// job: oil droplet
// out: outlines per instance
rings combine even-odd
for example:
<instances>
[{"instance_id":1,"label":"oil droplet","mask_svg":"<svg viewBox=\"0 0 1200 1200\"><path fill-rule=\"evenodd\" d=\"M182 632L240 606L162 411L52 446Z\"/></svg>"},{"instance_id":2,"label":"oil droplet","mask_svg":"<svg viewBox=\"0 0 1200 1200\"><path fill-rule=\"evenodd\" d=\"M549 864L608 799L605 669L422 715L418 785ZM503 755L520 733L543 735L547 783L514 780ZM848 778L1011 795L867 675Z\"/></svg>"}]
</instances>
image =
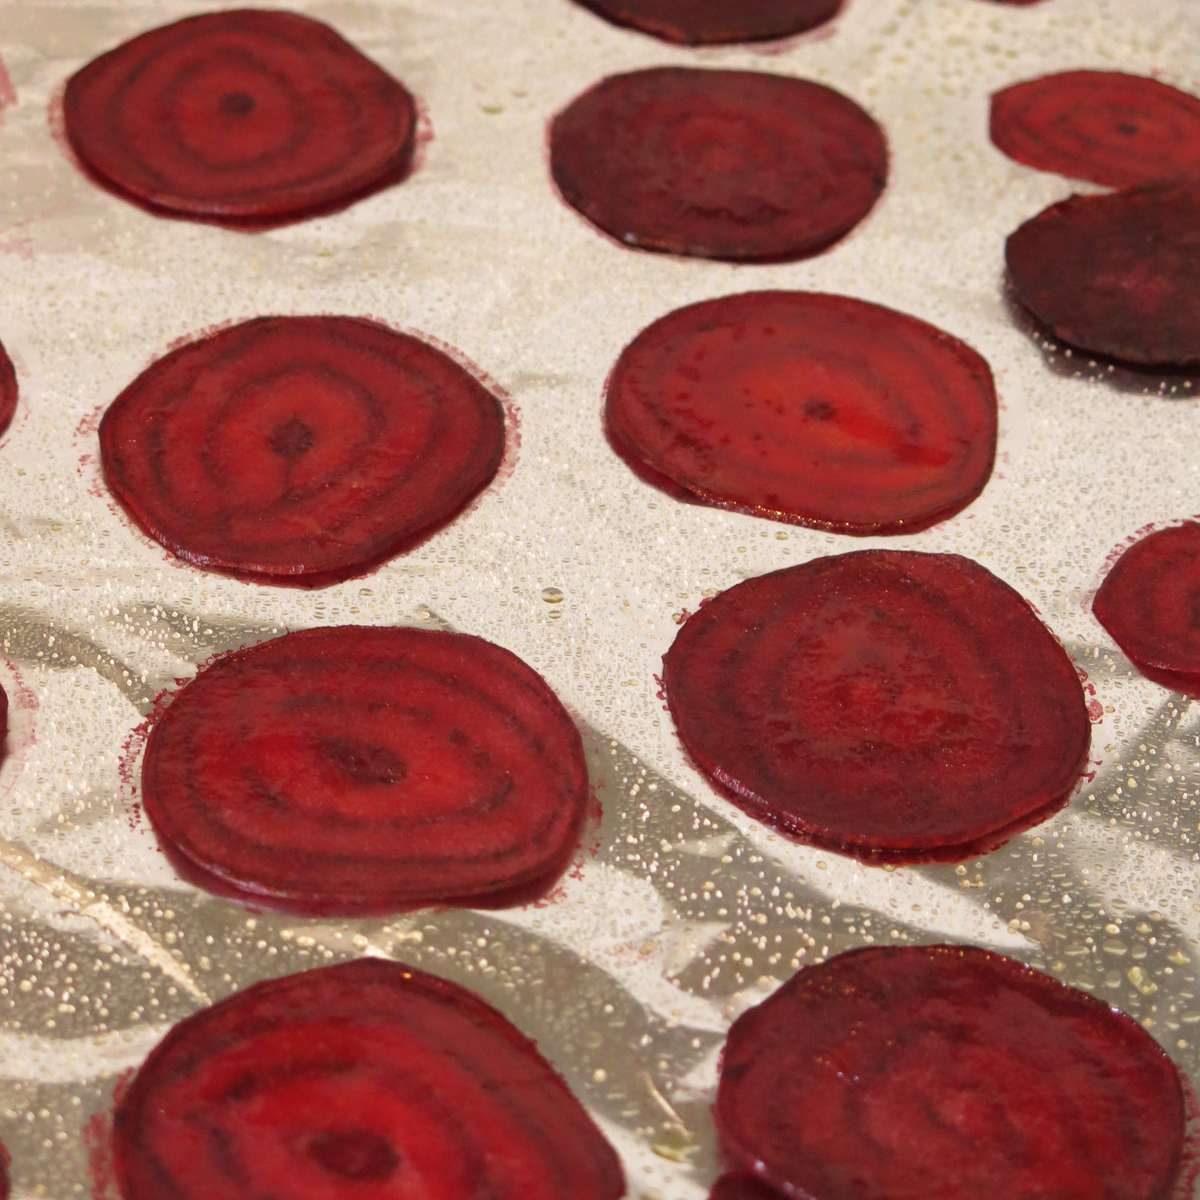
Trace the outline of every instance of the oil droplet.
<instances>
[{"instance_id":1,"label":"oil droplet","mask_svg":"<svg viewBox=\"0 0 1200 1200\"><path fill-rule=\"evenodd\" d=\"M554 587L545 587L541 593L541 598L548 604L560 604L564 599L564 594L561 589Z\"/></svg>"}]
</instances>

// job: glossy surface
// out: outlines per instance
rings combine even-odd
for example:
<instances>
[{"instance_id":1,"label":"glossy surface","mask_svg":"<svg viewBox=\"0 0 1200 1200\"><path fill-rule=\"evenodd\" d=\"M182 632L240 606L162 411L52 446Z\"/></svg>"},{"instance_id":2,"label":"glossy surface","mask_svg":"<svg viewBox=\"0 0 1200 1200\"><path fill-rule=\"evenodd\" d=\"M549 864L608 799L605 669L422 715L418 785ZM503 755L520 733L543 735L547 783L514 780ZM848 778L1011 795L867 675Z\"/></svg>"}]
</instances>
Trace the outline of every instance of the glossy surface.
<instances>
[{"instance_id":1,"label":"glossy surface","mask_svg":"<svg viewBox=\"0 0 1200 1200\"><path fill-rule=\"evenodd\" d=\"M497 906L512 902L512 893L552 884L576 850L589 794L580 734L542 677L509 652L477 637L433 631L382 627L334 627L301 631L230 654L204 669L177 694L149 735L142 771L142 803L164 847L182 872L202 886L259 904L312 914L385 912L442 902Z\"/></svg>"},{"instance_id":2,"label":"glossy surface","mask_svg":"<svg viewBox=\"0 0 1200 1200\"><path fill-rule=\"evenodd\" d=\"M830 20L840 9L842 0L755 0L754 4L735 6L724 0L578 0L584 5L616 24L632 27L671 42L694 45L734 43L774 39L809 30Z\"/></svg>"},{"instance_id":3,"label":"glossy surface","mask_svg":"<svg viewBox=\"0 0 1200 1200\"><path fill-rule=\"evenodd\" d=\"M18 385L14 367L6 352L2 343L0 343L0 436L7 430L15 413L19 394Z\"/></svg>"},{"instance_id":4,"label":"glossy surface","mask_svg":"<svg viewBox=\"0 0 1200 1200\"><path fill-rule=\"evenodd\" d=\"M117 1174L124 1200L208 1200L276 1196L297 1200L541 1200L616 1200L626 1189L615 1153L553 1069L507 1019L463 988L398 963L363 959L258 984L179 1023L147 1058L118 1107L115 1132Z\"/></svg>"},{"instance_id":5,"label":"glossy surface","mask_svg":"<svg viewBox=\"0 0 1200 1200\"><path fill-rule=\"evenodd\" d=\"M991 474L996 445L997 400L990 367L974 350L939 329L892 310L845 297L799 292L757 292L708 301L677 310L648 327L623 351L609 380L605 423L611 444L637 468L657 473L698 500L766 517L854 534L914 532L956 513L979 494Z\"/></svg>"}]
</instances>

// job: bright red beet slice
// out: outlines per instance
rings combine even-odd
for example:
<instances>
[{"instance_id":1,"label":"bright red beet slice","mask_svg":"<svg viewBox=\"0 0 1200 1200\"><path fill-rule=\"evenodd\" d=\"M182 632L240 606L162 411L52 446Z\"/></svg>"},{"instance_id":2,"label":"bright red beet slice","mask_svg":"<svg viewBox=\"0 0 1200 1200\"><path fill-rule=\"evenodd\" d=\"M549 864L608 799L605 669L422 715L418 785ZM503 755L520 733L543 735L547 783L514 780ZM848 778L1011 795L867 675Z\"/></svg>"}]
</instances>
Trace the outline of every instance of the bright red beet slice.
<instances>
[{"instance_id":1,"label":"bright red beet slice","mask_svg":"<svg viewBox=\"0 0 1200 1200\"><path fill-rule=\"evenodd\" d=\"M830 88L800 79L746 71L656 67L606 78L572 102L552 123L550 141L552 174L565 199L595 225L632 247L720 259L761 260L800 258L825 248L863 220L884 188L888 169L887 143L879 126L858 104Z\"/></svg>"},{"instance_id":2,"label":"bright red beet slice","mask_svg":"<svg viewBox=\"0 0 1200 1200\"><path fill-rule=\"evenodd\" d=\"M363 959L259 983L177 1024L150 1054L117 1107L114 1135L115 1162L123 1200L222 1200L229 1196L299 1200L510 1200L618 1200L626 1191L617 1155L554 1069L503 1015L464 988L396 962Z\"/></svg>"},{"instance_id":3,"label":"bright red beet slice","mask_svg":"<svg viewBox=\"0 0 1200 1200\"><path fill-rule=\"evenodd\" d=\"M2 343L0 343L0 435L8 429L14 415L18 399L18 385L14 367L6 352Z\"/></svg>"},{"instance_id":4,"label":"bright red beet slice","mask_svg":"<svg viewBox=\"0 0 1200 1200\"><path fill-rule=\"evenodd\" d=\"M992 96L990 128L993 142L1006 154L1020 162L1038 169L1121 188L1200 172L1200 99L1150 78L1111 71L1079 70L1044 76L1011 86Z\"/></svg>"},{"instance_id":5,"label":"bright red beet slice","mask_svg":"<svg viewBox=\"0 0 1200 1200\"><path fill-rule=\"evenodd\" d=\"M968 946L859 949L800 971L774 995L736 1020L726 1042L716 1109L723 1150L729 1159L803 1200L893 1200L932 1197L1052 1197L1056 1200L1165 1200L1181 1166L1185 1118L1182 1084L1168 1056L1134 1020L1090 996L1010 959Z\"/></svg>"},{"instance_id":6,"label":"bright red beet slice","mask_svg":"<svg viewBox=\"0 0 1200 1200\"><path fill-rule=\"evenodd\" d=\"M580 735L545 680L513 654L480 638L434 631L379 627L338 627L301 631L238 651L204 669L176 695L148 739L142 770L142 801L160 841L182 874L206 888L262 905L313 914L387 913L443 901L496 907L521 901L555 881L577 847L589 793Z\"/></svg>"},{"instance_id":7,"label":"bright red beet slice","mask_svg":"<svg viewBox=\"0 0 1200 1200\"><path fill-rule=\"evenodd\" d=\"M410 546L455 516L495 475L504 449L504 414L498 399L440 349L369 321L342 317L280 317L255 319L177 349L152 365L112 403L99 428L104 477L113 493L143 530L178 556L196 565L269 581L319 585L359 573Z\"/></svg>"},{"instance_id":8,"label":"bright red beet slice","mask_svg":"<svg viewBox=\"0 0 1200 1200\"><path fill-rule=\"evenodd\" d=\"M684 623L663 662L666 697L683 745L701 771L748 813L796 837L868 860L907 862L963 858L995 847L1064 805L1086 762L1091 730L1079 678L1066 654L1020 595L973 561L954 555L891 551L864 551L819 559L745 581L718 595Z\"/></svg>"},{"instance_id":9,"label":"bright red beet slice","mask_svg":"<svg viewBox=\"0 0 1200 1200\"><path fill-rule=\"evenodd\" d=\"M1050 207L1020 227L1006 242L1007 269L1018 300L1054 335L1072 346L1133 364L1181 367L1200 362L1200 216L1200 182L1148 186L1109 195L1072 197Z\"/></svg>"},{"instance_id":10,"label":"bright red beet slice","mask_svg":"<svg viewBox=\"0 0 1200 1200\"><path fill-rule=\"evenodd\" d=\"M1125 551L1107 575L1093 602L1093 613L1142 674L1177 691L1200 699L1200 524L1189 522L1152 532Z\"/></svg>"},{"instance_id":11,"label":"bright red beet slice","mask_svg":"<svg viewBox=\"0 0 1200 1200\"><path fill-rule=\"evenodd\" d=\"M841 8L841 0L757 0L753 5L731 6L727 0L579 0L586 6L615 24L631 27L671 42L693 45L737 43L775 39L809 30L830 20Z\"/></svg>"},{"instance_id":12,"label":"bright red beet slice","mask_svg":"<svg viewBox=\"0 0 1200 1200\"><path fill-rule=\"evenodd\" d=\"M611 443L626 458L707 503L785 521L856 534L901 533L922 529L959 511L981 492L991 473L996 444L997 399L989 366L973 349L931 325L886 308L845 297L799 292L756 292L699 303L672 312L643 331L620 356L607 388L606 424Z\"/></svg>"},{"instance_id":13,"label":"bright red beet slice","mask_svg":"<svg viewBox=\"0 0 1200 1200\"><path fill-rule=\"evenodd\" d=\"M336 205L400 175L412 158L416 106L404 87L325 24L292 12L240 9L191 17L138 36L93 60L68 81L64 100L65 132L84 165L119 190L151 206L197 216L260 220L295 215Z\"/></svg>"}]
</instances>

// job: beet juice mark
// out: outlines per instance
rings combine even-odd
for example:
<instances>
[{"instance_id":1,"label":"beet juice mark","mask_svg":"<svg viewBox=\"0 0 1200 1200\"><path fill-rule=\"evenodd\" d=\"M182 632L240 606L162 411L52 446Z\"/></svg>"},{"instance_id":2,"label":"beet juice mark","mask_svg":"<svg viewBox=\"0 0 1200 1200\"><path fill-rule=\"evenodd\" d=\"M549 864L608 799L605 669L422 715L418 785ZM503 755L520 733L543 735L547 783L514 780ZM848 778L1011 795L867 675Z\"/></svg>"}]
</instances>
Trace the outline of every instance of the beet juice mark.
<instances>
[{"instance_id":1,"label":"beet juice mark","mask_svg":"<svg viewBox=\"0 0 1200 1200\"><path fill-rule=\"evenodd\" d=\"M18 99L15 88L2 58L0 58L0 125L3 125L3 114L7 108L16 106Z\"/></svg>"}]
</instances>

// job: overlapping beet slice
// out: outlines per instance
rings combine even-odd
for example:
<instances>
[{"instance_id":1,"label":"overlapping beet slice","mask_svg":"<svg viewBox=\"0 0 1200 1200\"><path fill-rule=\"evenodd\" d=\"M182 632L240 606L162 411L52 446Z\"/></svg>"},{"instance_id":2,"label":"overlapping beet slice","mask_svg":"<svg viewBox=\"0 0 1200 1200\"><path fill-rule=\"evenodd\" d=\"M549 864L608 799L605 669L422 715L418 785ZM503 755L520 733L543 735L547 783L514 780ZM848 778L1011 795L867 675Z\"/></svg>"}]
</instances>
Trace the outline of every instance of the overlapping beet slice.
<instances>
[{"instance_id":1,"label":"overlapping beet slice","mask_svg":"<svg viewBox=\"0 0 1200 1200\"><path fill-rule=\"evenodd\" d=\"M1200 173L1200 99L1151 78L1112 71L1076 70L1043 76L1007 87L992 97L990 121L991 139L1005 154L1031 167L1119 188L1123 188Z\"/></svg>"},{"instance_id":2,"label":"overlapping beet slice","mask_svg":"<svg viewBox=\"0 0 1200 1200\"><path fill-rule=\"evenodd\" d=\"M572 102L551 124L550 145L552 174L565 199L594 224L627 245L645 249L731 260L799 259L825 248L863 220L884 188L888 170L888 146L881 128L859 105L833 89L801 79L747 71L655 67L606 78Z\"/></svg>"},{"instance_id":3,"label":"overlapping beet slice","mask_svg":"<svg viewBox=\"0 0 1200 1200\"><path fill-rule=\"evenodd\" d=\"M810 30L830 20L840 9L843 0L758 0L752 5L731 6L726 0L579 0L583 5L616 24L633 28L671 42L691 45L722 44L770 40Z\"/></svg>"},{"instance_id":4,"label":"overlapping beet slice","mask_svg":"<svg viewBox=\"0 0 1200 1200\"><path fill-rule=\"evenodd\" d=\"M140 35L93 60L68 81L64 99L65 134L83 163L109 185L150 206L200 217L258 221L298 216L342 203L400 176L411 160L416 122L415 104L404 87L327 25L294 12L238 9L194 16Z\"/></svg>"},{"instance_id":5,"label":"overlapping beet slice","mask_svg":"<svg viewBox=\"0 0 1200 1200\"><path fill-rule=\"evenodd\" d=\"M665 696L683 744L698 767L741 808L792 836L870 861L958 860L993 848L1064 805L1086 761L1091 729L1078 676L1068 657L1022 597L979 565L960 556L897 551L866 551L822 558L745 581L716 596L685 622L664 659Z\"/></svg>"},{"instance_id":6,"label":"overlapping beet slice","mask_svg":"<svg viewBox=\"0 0 1200 1200\"><path fill-rule=\"evenodd\" d=\"M1181 1082L1167 1055L1134 1020L1092 997L1010 959L968 946L858 949L801 971L771 997L736 1020L726 1043L716 1109L723 1150L730 1160L793 1196L813 1200L887 1200L954 1196L1053 1197L1058 1200L1166 1200L1180 1168L1186 1118Z\"/></svg>"},{"instance_id":7,"label":"overlapping beet slice","mask_svg":"<svg viewBox=\"0 0 1200 1200\"><path fill-rule=\"evenodd\" d=\"M524 1200L618 1200L626 1191L617 1155L551 1065L505 1017L468 990L400 963L364 959L259 983L177 1024L147 1058L117 1106L114 1134L115 1163L123 1200L285 1196L290 1200L424 1198L446 1200L520 1197Z\"/></svg>"},{"instance_id":8,"label":"overlapping beet slice","mask_svg":"<svg viewBox=\"0 0 1200 1200\"><path fill-rule=\"evenodd\" d=\"M381 627L334 627L297 632L238 651L206 667L178 693L150 734L142 768L142 801L160 841L180 872L203 887L262 905L313 914L383 913L443 902L495 907L520 902L552 885L577 847L589 793L579 732L547 684L515 655L480 638L435 631Z\"/></svg>"},{"instance_id":9,"label":"overlapping beet slice","mask_svg":"<svg viewBox=\"0 0 1200 1200\"><path fill-rule=\"evenodd\" d=\"M504 415L500 401L440 349L370 321L341 317L277 317L252 320L177 349L152 365L112 403L99 427L104 479L137 524L176 555L196 565L267 581L318 586L359 573L415 543L457 514L494 477L504 451Z\"/></svg>"},{"instance_id":10,"label":"overlapping beet slice","mask_svg":"<svg viewBox=\"0 0 1200 1200\"><path fill-rule=\"evenodd\" d=\"M1194 283L1200 276L1200 178L1191 181L1151 185L1109 195L1073 197L1051 206L1019 228L1007 241L1006 254L1009 276L1018 300L1054 335L1070 345L1131 364L1170 367L1200 363L1200 290Z\"/></svg>"},{"instance_id":11,"label":"overlapping beet slice","mask_svg":"<svg viewBox=\"0 0 1200 1200\"><path fill-rule=\"evenodd\" d=\"M7 430L14 416L19 396L19 392L15 369L3 346L0 342L0 436Z\"/></svg>"},{"instance_id":12,"label":"overlapping beet slice","mask_svg":"<svg viewBox=\"0 0 1200 1200\"><path fill-rule=\"evenodd\" d=\"M933 326L886 308L846 297L804 292L755 292L694 304L671 313L645 329L620 356L607 390L606 425L611 444L643 475L660 476L707 503L786 521L855 534L900 533L922 529L959 511L980 493L991 474L996 444L997 400L990 367L973 349Z\"/></svg>"}]
</instances>

